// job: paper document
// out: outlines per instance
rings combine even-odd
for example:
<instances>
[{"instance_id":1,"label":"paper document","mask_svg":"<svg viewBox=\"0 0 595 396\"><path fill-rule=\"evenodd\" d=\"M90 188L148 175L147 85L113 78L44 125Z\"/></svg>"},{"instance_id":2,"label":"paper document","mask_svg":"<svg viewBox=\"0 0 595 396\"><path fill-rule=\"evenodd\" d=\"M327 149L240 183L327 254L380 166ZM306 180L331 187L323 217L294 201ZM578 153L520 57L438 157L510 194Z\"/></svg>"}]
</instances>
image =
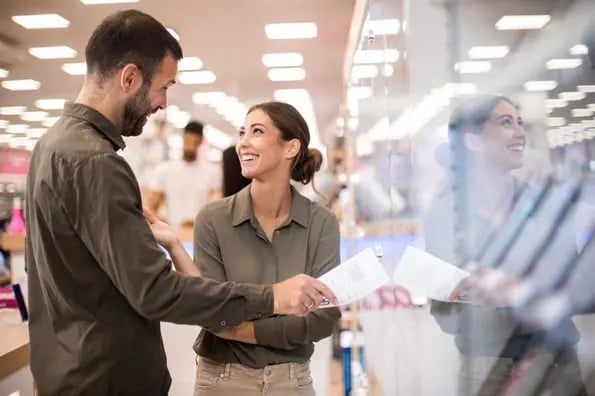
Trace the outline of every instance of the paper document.
<instances>
[{"instance_id":1,"label":"paper document","mask_svg":"<svg viewBox=\"0 0 595 396\"><path fill-rule=\"evenodd\" d=\"M408 246L405 251L393 274L393 281L397 284L409 290L411 294L420 295L436 300L444 301L448 301L448 297L461 280L470 275L469 273L449 263L413 246Z\"/></svg>"},{"instance_id":2,"label":"paper document","mask_svg":"<svg viewBox=\"0 0 595 396\"><path fill-rule=\"evenodd\" d=\"M381 263L370 248L368 248L357 254L330 271L318 278L318 279L332 290L336 297L339 305L344 305L352 303L368 295L388 282L389 278ZM321 306L324 307L329 307L333 305Z\"/></svg>"}]
</instances>

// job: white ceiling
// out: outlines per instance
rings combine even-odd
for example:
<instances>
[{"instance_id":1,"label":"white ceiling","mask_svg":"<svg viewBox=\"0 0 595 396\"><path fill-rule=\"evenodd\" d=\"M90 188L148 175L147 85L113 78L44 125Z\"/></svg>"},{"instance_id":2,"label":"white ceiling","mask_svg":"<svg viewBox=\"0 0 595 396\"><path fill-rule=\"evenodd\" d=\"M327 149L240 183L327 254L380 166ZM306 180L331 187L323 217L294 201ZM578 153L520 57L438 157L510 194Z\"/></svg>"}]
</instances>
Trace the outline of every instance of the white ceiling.
<instances>
[{"instance_id":1,"label":"white ceiling","mask_svg":"<svg viewBox=\"0 0 595 396\"><path fill-rule=\"evenodd\" d=\"M142 0L133 4L99 5L85 6L78 0L2 0L0 11L0 66L10 69L9 79L34 79L42 82L39 91L9 91L0 87L0 106L21 105L35 111L34 100L42 98L59 98L74 99L84 77L68 75L61 70L62 63L84 61L84 47L89 36L104 17L119 9L135 8L151 14L179 34L185 57L197 56L204 62L204 69L213 71L217 78L214 83L206 85L187 85L177 84L171 90L169 102L190 113L195 118L235 135L235 128L208 106L192 104L191 95L198 91L222 91L248 105L272 99L274 90L286 88L306 88L313 100L318 127L323 130L333 121L338 112L343 95L342 69L355 0ZM294 82L271 82L267 77L267 69L260 60L263 54L272 52L298 52L303 54L306 80ZM270 40L265 37L264 24L280 22L315 22L318 26L318 37L313 39L291 40ZM11 16L56 12L71 22L67 29L28 30L13 22ZM65 60L40 60L28 54L28 47L67 45L79 52L76 58ZM24 123L16 116L0 116L12 123ZM50 111L51 115L58 115L60 111ZM40 123L31 123L31 127L38 127ZM15 44L7 47L2 42Z\"/></svg>"}]
</instances>

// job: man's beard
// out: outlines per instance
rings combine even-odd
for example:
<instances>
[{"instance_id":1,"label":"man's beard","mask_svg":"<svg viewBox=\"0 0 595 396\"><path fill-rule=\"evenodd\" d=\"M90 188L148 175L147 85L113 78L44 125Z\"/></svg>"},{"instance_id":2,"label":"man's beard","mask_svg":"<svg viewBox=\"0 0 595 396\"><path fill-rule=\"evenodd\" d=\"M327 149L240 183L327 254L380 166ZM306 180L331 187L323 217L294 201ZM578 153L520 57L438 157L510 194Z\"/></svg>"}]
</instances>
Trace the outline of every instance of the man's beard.
<instances>
[{"instance_id":1,"label":"man's beard","mask_svg":"<svg viewBox=\"0 0 595 396\"><path fill-rule=\"evenodd\" d=\"M184 150L183 153L183 160L185 160L187 162L191 162L195 161L197 157L197 153L196 151Z\"/></svg>"},{"instance_id":2,"label":"man's beard","mask_svg":"<svg viewBox=\"0 0 595 396\"><path fill-rule=\"evenodd\" d=\"M125 104L124 115L122 127L122 136L136 136L141 135L148 116L155 111L151 107L148 95L149 89L148 85L144 84L143 85L138 93Z\"/></svg>"}]
</instances>

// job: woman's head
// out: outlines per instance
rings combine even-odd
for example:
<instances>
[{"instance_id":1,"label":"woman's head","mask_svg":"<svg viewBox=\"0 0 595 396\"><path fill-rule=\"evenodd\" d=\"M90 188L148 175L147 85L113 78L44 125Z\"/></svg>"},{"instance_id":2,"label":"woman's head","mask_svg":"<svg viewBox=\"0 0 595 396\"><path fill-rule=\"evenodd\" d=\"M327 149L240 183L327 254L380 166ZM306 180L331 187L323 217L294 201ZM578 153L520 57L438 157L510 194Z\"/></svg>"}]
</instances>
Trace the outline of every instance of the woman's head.
<instances>
[{"instance_id":1,"label":"woman's head","mask_svg":"<svg viewBox=\"0 0 595 396\"><path fill-rule=\"evenodd\" d=\"M296 109L289 104L280 102L266 102L251 107L248 112L244 123L239 132L240 137L236 149L242 168L243 176L253 179L258 179L281 172L288 173L291 179L306 184L312 180L315 172L319 170L322 162L322 155L318 150L308 147L310 136L308 126L304 119Z\"/></svg>"},{"instance_id":2,"label":"woman's head","mask_svg":"<svg viewBox=\"0 0 595 396\"><path fill-rule=\"evenodd\" d=\"M522 119L518 113L516 107L511 100L506 97L498 95L480 95L467 99L456 107L451 116L449 123L449 137L451 144L462 145L475 161L480 161L505 171L520 168L523 164L523 156L526 140Z\"/></svg>"}]
</instances>

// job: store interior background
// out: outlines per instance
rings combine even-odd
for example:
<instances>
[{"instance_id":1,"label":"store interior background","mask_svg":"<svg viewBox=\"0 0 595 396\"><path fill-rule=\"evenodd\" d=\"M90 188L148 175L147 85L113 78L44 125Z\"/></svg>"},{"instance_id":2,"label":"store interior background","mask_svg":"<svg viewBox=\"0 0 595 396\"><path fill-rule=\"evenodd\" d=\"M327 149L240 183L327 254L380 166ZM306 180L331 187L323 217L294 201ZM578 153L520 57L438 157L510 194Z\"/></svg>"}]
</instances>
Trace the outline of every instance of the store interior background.
<instances>
[{"instance_id":1,"label":"store interior background","mask_svg":"<svg viewBox=\"0 0 595 396\"><path fill-rule=\"evenodd\" d=\"M422 220L429 204L443 185L445 174L443 150L447 140L446 122L454 105L472 93L502 93L519 104L527 129L526 165L518 172L522 179L586 160L595 168L591 139L595 134L595 77L581 38L587 26L595 21L595 0L249 0L140 0L117 4L84 4L86 0L3 0L0 9L0 196L3 200L0 216L9 216L12 197L23 192L28 155L34 144L59 115L64 101L75 99L83 79L84 46L93 29L105 16L119 9L136 8L155 16L178 36L186 58L179 72L178 82L170 91L167 109L158 116L166 121L165 133L171 158L180 154L181 128L191 119L198 119L207 125L202 153L215 163L221 160L221 150L233 145L248 106L273 99L294 103L307 120L312 136L312 144L326 154L325 171L342 188L334 208L341 221L343 259L366 247L382 245L384 266L391 273L408 243L423 247ZM426 301L389 285L346 311L342 323L345 347L361 341L370 394L397 395L454 395L459 359L451 336L442 333L430 315ZM198 330L194 327L162 324L173 382L171 395L191 395L195 376L194 354L191 347ZM316 387L320 395L340 395L343 384L340 360L333 359L334 342L330 339L320 342L313 360ZM583 336L578 350L581 363L595 364L594 332L595 322L589 315L574 318ZM15 22L13 16L57 13L69 22L67 28L27 29ZM265 33L266 24L306 22L316 24L316 32L302 31L304 38L269 39ZM21 396L32 394L31 377L27 367L0 381L0 396L19 391ZM58 59L38 59L29 49L47 46L66 46L73 50ZM538 15L534 28L503 28L503 16ZM12 278L26 287L22 254L12 254ZM34 90L13 90L10 81L31 79ZM560 93L581 92L578 86L588 86L577 99L559 103ZM264 54L286 53L276 65L265 65ZM149 123L146 134L130 142L131 147L155 136Z\"/></svg>"}]
</instances>

